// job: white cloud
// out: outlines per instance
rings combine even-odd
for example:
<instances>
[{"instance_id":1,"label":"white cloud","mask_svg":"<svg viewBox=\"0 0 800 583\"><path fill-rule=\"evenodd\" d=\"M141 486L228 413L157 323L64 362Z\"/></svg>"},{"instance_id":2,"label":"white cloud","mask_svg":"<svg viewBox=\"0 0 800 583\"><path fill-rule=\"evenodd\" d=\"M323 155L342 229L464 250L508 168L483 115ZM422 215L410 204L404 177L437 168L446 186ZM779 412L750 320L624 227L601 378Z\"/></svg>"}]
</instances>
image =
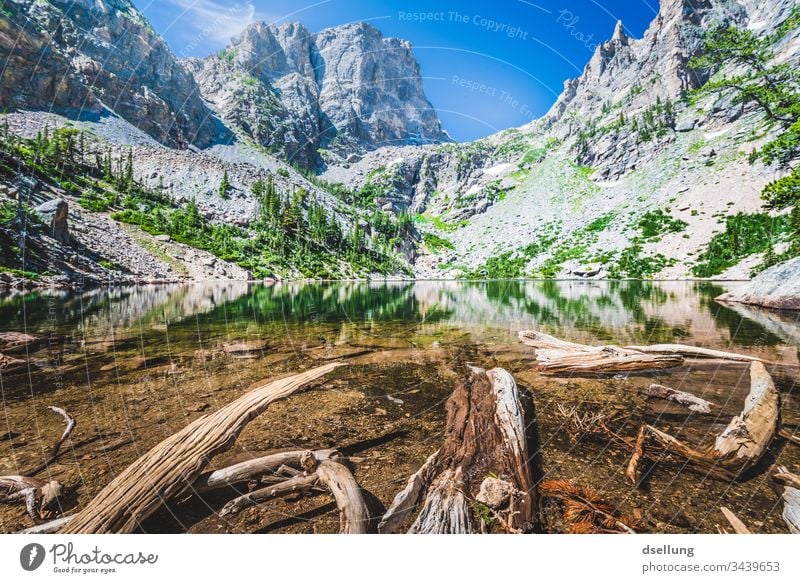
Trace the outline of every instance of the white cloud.
<instances>
[{"instance_id":1,"label":"white cloud","mask_svg":"<svg viewBox=\"0 0 800 583\"><path fill-rule=\"evenodd\" d=\"M209 41L224 42L237 35L248 25L258 19L256 9L250 0L233 4L220 2L213 0L167 0L167 2L183 10L176 18L174 25L188 28L192 30L187 36L194 36L193 42L200 45L204 39Z\"/></svg>"}]
</instances>

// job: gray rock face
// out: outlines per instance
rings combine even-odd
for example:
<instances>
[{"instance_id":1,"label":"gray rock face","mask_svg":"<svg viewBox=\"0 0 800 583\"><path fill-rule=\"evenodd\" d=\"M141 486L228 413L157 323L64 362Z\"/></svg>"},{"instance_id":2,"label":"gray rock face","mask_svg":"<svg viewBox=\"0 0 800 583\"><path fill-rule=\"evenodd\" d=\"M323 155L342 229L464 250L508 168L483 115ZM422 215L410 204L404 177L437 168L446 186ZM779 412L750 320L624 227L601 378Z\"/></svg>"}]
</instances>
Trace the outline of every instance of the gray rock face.
<instances>
[{"instance_id":1,"label":"gray rock face","mask_svg":"<svg viewBox=\"0 0 800 583\"><path fill-rule=\"evenodd\" d=\"M225 131L202 100L192 77L129 0L90 0L64 1L8 0L3 7L9 17L0 19L0 59L14 64L4 68L0 108L54 109L76 114L99 113L108 108L164 144L184 148L191 144L203 147L225 136Z\"/></svg>"},{"instance_id":2,"label":"gray rock face","mask_svg":"<svg viewBox=\"0 0 800 583\"><path fill-rule=\"evenodd\" d=\"M796 258L766 270L738 291L730 292L719 296L717 300L723 302L731 302L747 304L776 309L795 310L800 310L800 258Z\"/></svg>"},{"instance_id":3,"label":"gray rock face","mask_svg":"<svg viewBox=\"0 0 800 583\"><path fill-rule=\"evenodd\" d=\"M69 210L68 203L64 200L59 198L47 202L36 207L34 211L42 220L49 229L49 234L60 243L66 244L70 244L70 237L68 225L68 220Z\"/></svg>"},{"instance_id":4,"label":"gray rock face","mask_svg":"<svg viewBox=\"0 0 800 583\"><path fill-rule=\"evenodd\" d=\"M378 30L364 23L341 26L313 34L298 22L271 26L261 22L250 26L222 52L204 59L189 59L186 64L194 74L204 96L224 120L241 128L257 141L290 161L311 167L319 160L317 148L325 148L346 155L387 145L416 144L450 141L425 95L418 66L409 43L398 39L384 38Z\"/></svg>"}]
</instances>

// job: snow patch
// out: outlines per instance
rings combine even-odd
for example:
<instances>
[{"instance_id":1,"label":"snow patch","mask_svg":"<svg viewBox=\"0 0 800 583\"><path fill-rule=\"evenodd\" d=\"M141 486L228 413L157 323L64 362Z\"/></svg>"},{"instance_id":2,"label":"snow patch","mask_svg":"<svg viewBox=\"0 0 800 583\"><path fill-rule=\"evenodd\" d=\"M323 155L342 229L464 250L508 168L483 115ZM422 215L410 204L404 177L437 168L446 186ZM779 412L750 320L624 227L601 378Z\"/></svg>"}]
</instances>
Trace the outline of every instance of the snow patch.
<instances>
[{"instance_id":1,"label":"snow patch","mask_svg":"<svg viewBox=\"0 0 800 583\"><path fill-rule=\"evenodd\" d=\"M766 24L766 21L762 20L761 20L749 23L747 28L750 30L755 31L761 30Z\"/></svg>"},{"instance_id":2,"label":"snow patch","mask_svg":"<svg viewBox=\"0 0 800 583\"><path fill-rule=\"evenodd\" d=\"M505 173L509 169L514 165L510 163L502 163L489 168L484 170L484 174L487 174L491 176L497 176Z\"/></svg>"}]
</instances>

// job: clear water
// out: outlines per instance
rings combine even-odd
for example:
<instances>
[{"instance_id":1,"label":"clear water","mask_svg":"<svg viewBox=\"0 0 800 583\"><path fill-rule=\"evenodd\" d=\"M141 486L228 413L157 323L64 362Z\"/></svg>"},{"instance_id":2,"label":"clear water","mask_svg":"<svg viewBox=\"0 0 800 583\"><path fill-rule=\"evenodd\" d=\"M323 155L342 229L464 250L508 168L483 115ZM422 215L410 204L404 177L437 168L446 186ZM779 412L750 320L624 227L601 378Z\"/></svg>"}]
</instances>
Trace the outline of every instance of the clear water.
<instances>
[{"instance_id":1,"label":"clear water","mask_svg":"<svg viewBox=\"0 0 800 583\"><path fill-rule=\"evenodd\" d=\"M50 404L65 407L79 423L60 460L40 476L82 486L65 504L68 512L89 503L93 495L138 456L194 419L231 401L256 381L304 369L344 355L350 363L314 389L277 404L247 427L234 449L214 460L215 466L282 447L339 447L358 459L356 474L376 515L442 440L443 404L468 364L509 369L535 405L534 429L540 446L535 467L539 478L569 478L590 485L655 532L715 532L724 521L718 507L729 506L756 532L785 532L778 503L764 472L775 461L800 471L800 448L778 439L763 467L744 483L728 484L684 466L657 464L642 488L634 489L623 477L629 451L595 438L569 440L557 411L558 404L619 412L616 430L633 436L641 423L650 422L684 439L706 444L740 409L749 388L746 364L699 363L655 374L613 378L547 378L536 372L534 354L517 340L518 330L538 329L565 339L592 344L637 344L677 342L752 354L766 359L783 399L783 425L794 430L800 423L800 401L797 396L800 315L718 305L713 299L733 285L691 282L405 282L256 285L238 282L33 293L0 297L0 330L29 332L45 338L26 355L28 366L0 375L3 404L0 416L0 474L16 474L39 463L63 429L61 420L45 408ZM225 492L201 499L190 496L174 501L141 527L147 532L335 532L339 525L335 507L323 496L277 502L250 510L228 522L214 514L233 493ZM717 417L704 417L648 408L644 396L651 381L690 391L722 406ZM11 532L30 525L21 506L0 506L0 531ZM230 343L247 343L231 352Z\"/></svg>"}]
</instances>

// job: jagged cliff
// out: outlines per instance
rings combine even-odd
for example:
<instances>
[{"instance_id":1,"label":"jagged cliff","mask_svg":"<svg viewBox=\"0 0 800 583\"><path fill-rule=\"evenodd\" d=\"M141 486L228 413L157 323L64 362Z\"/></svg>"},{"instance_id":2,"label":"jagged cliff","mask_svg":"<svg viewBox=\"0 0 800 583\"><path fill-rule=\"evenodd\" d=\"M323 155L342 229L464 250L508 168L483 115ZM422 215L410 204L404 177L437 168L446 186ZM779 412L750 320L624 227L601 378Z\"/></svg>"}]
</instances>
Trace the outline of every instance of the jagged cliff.
<instances>
[{"instance_id":1,"label":"jagged cliff","mask_svg":"<svg viewBox=\"0 0 800 583\"><path fill-rule=\"evenodd\" d=\"M182 148L192 145L204 147L229 135L202 100L193 78L178 61L169 48L129 0L79 0L67 1L6 0L0 18L0 58L5 64L0 92L0 107L10 109L52 110L73 117L115 113L165 145Z\"/></svg>"},{"instance_id":2,"label":"jagged cliff","mask_svg":"<svg viewBox=\"0 0 800 583\"><path fill-rule=\"evenodd\" d=\"M736 214L764 214L761 188L781 174L780 168L750 163L748 155L774 136L775 129L755 104L737 103L730 94L698 95L693 91L707 82L707 72L691 70L690 61L702 51L704 32L717 25L734 26L767 38L788 18L795 4L792 0L753 1L713 0L662 0L659 12L641 39L629 38L619 23L611 39L599 45L580 77L566 81L564 91L546 115L528 125L467 144L383 149L348 167L330 167L325 178L354 187L371 183L383 207L414 212L425 241L416 264L417 276L447 277L462 274L501 276L622 275L660 277L691 277L707 243ZM776 62L797 65L800 60L796 27L771 46ZM758 254L720 276L745 278L761 258ZM655 221L664 232L644 237L642 230Z\"/></svg>"},{"instance_id":3,"label":"jagged cliff","mask_svg":"<svg viewBox=\"0 0 800 583\"><path fill-rule=\"evenodd\" d=\"M394 38L385 38L376 28L364 23L350 24L313 33L297 22L271 26L261 22L251 25L222 52L204 59L187 60L204 95L221 117L288 161L306 166L313 166L321 159L318 150L322 148L344 156L388 145L422 144L449 140L425 95L418 65L409 42Z\"/></svg>"}]
</instances>

